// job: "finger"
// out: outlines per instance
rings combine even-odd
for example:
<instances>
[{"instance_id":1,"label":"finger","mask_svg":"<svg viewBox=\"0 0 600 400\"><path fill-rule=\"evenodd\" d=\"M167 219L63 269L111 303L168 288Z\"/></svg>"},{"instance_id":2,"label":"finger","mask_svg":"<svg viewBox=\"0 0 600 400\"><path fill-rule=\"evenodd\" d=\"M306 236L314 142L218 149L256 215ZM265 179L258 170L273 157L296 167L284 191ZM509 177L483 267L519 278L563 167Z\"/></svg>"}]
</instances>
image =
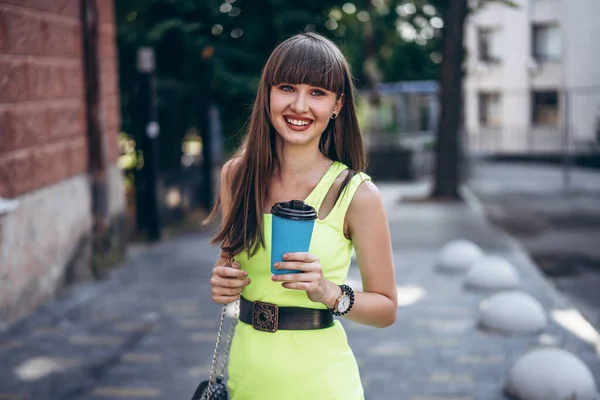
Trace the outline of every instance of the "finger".
<instances>
[{"instance_id":1,"label":"finger","mask_svg":"<svg viewBox=\"0 0 600 400\"><path fill-rule=\"evenodd\" d=\"M210 281L210 282L213 287L220 286L218 287L237 288L242 288L246 286L252 282L249 278L243 279L237 279L225 278L217 276L213 276Z\"/></svg>"},{"instance_id":2,"label":"finger","mask_svg":"<svg viewBox=\"0 0 600 400\"><path fill-rule=\"evenodd\" d=\"M213 300L215 303L222 304L228 304L238 300L239 296L213 296Z\"/></svg>"},{"instance_id":3,"label":"finger","mask_svg":"<svg viewBox=\"0 0 600 400\"><path fill-rule=\"evenodd\" d=\"M284 282L281 286L287 289L297 290L301 290L305 291L309 289L311 283L309 282Z\"/></svg>"},{"instance_id":4,"label":"finger","mask_svg":"<svg viewBox=\"0 0 600 400\"><path fill-rule=\"evenodd\" d=\"M228 296L236 296L240 294L241 294L243 288L229 288L217 286L214 286L212 290L213 296L215 295Z\"/></svg>"},{"instance_id":5,"label":"finger","mask_svg":"<svg viewBox=\"0 0 600 400\"><path fill-rule=\"evenodd\" d=\"M316 256L310 253L306 252L289 252L291 253L286 253L283 255L283 259L287 261L302 261L306 263L314 262L319 260Z\"/></svg>"},{"instance_id":6,"label":"finger","mask_svg":"<svg viewBox=\"0 0 600 400\"><path fill-rule=\"evenodd\" d=\"M272 275L272 281L289 282L307 282L309 283L317 280L320 278L320 274L311 273L302 273L298 274L292 274L276 275Z\"/></svg>"},{"instance_id":7,"label":"finger","mask_svg":"<svg viewBox=\"0 0 600 400\"><path fill-rule=\"evenodd\" d=\"M274 264L274 268L280 270L297 270L305 272L321 272L321 267L319 263L315 262L283 261L285 262L278 262Z\"/></svg>"},{"instance_id":8,"label":"finger","mask_svg":"<svg viewBox=\"0 0 600 400\"><path fill-rule=\"evenodd\" d=\"M235 261L233 261L230 266L231 268L240 269L241 269L241 266L239 262Z\"/></svg>"},{"instance_id":9,"label":"finger","mask_svg":"<svg viewBox=\"0 0 600 400\"><path fill-rule=\"evenodd\" d=\"M213 268L213 274L221 277L238 278L243 278L247 277L248 273L246 271L226 266L217 266Z\"/></svg>"}]
</instances>

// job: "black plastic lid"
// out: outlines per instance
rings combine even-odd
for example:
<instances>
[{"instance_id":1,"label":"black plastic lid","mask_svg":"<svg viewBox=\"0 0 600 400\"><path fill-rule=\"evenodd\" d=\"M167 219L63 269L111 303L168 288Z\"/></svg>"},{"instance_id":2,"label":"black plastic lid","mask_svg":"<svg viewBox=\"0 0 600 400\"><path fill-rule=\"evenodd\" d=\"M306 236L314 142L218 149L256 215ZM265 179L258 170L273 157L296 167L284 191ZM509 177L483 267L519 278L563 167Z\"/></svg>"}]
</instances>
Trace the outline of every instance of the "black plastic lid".
<instances>
[{"instance_id":1,"label":"black plastic lid","mask_svg":"<svg viewBox=\"0 0 600 400\"><path fill-rule=\"evenodd\" d=\"M313 220L317 218L317 211L311 206L300 200L292 200L287 202L281 202L277 203L273 206L271 210L271 214L284 218L295 220Z\"/></svg>"}]
</instances>

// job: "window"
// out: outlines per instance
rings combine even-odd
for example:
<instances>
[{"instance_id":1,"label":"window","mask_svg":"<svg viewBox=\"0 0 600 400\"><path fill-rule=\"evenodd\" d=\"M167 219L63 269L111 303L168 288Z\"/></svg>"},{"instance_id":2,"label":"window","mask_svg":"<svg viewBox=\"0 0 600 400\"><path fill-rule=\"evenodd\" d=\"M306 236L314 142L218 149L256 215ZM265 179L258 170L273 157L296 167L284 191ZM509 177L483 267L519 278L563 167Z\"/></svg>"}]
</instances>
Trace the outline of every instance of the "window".
<instances>
[{"instance_id":1,"label":"window","mask_svg":"<svg viewBox=\"0 0 600 400\"><path fill-rule=\"evenodd\" d=\"M500 93L479 93L479 119L480 125L493 127L501 125L501 110Z\"/></svg>"},{"instance_id":2,"label":"window","mask_svg":"<svg viewBox=\"0 0 600 400\"><path fill-rule=\"evenodd\" d=\"M534 125L553 126L557 126L559 122L559 110L558 91L538 91L532 93L532 122Z\"/></svg>"},{"instance_id":3,"label":"window","mask_svg":"<svg viewBox=\"0 0 600 400\"><path fill-rule=\"evenodd\" d=\"M498 49L498 33L496 30L489 28L478 28L478 50L479 60L485 62L496 63L500 61Z\"/></svg>"},{"instance_id":4,"label":"window","mask_svg":"<svg viewBox=\"0 0 600 400\"><path fill-rule=\"evenodd\" d=\"M560 27L556 24L537 24L533 26L532 39L532 56L539 61L555 61L560 60L561 54L561 36Z\"/></svg>"}]
</instances>

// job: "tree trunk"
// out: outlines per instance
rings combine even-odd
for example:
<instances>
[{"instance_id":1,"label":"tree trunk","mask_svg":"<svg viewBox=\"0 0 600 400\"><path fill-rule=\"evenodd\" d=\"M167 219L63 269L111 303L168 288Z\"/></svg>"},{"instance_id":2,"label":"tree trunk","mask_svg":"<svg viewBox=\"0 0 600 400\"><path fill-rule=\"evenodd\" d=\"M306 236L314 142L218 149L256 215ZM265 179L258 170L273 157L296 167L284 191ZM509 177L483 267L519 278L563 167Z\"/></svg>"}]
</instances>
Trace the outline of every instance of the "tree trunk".
<instances>
[{"instance_id":1,"label":"tree trunk","mask_svg":"<svg viewBox=\"0 0 600 400\"><path fill-rule=\"evenodd\" d=\"M467 0L450 0L443 30L442 57L440 84L440 98L441 110L438 122L437 137L435 150L436 158L434 187L430 197L440 199L461 200L459 189L461 182L461 164L462 142L461 138L462 92L462 67L464 52L463 41L465 21L468 9Z\"/></svg>"}]
</instances>

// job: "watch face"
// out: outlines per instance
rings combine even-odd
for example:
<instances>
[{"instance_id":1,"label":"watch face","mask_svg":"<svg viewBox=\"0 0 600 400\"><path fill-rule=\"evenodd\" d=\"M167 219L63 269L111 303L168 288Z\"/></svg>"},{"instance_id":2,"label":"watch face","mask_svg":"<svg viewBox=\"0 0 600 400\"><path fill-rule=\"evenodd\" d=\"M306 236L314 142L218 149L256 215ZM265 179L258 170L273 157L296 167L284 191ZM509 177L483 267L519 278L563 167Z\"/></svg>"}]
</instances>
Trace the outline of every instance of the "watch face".
<instances>
[{"instance_id":1,"label":"watch face","mask_svg":"<svg viewBox=\"0 0 600 400\"><path fill-rule=\"evenodd\" d=\"M350 306L350 298L348 295L344 294L341 298L338 304L337 311L342 313L346 311Z\"/></svg>"}]
</instances>

